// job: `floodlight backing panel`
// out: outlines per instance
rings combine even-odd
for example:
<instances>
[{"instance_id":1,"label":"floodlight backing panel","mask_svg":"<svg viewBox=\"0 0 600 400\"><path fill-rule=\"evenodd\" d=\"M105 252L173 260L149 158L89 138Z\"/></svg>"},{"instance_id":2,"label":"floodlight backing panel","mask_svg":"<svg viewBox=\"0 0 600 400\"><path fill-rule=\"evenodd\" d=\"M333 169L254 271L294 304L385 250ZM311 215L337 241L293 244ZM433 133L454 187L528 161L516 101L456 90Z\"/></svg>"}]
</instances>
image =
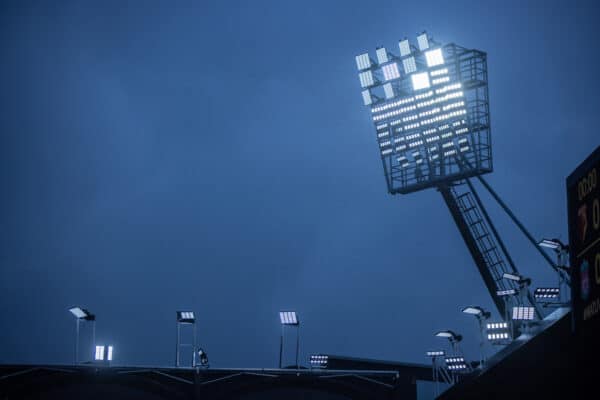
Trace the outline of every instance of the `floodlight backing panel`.
<instances>
[{"instance_id":1,"label":"floodlight backing panel","mask_svg":"<svg viewBox=\"0 0 600 400\"><path fill-rule=\"evenodd\" d=\"M492 172L493 168L492 159L486 53L476 50L469 50L454 44L443 45L432 45L425 51L414 50L409 56L399 57L404 60L415 56L417 69L411 74L402 69L400 78L392 81L395 97L377 95L377 90L383 91L382 86L371 88L378 100L369 105L376 130L376 136L389 192L405 194L451 182ZM441 48L444 64L428 67L425 52ZM431 86L418 90L414 90L412 75L427 72ZM383 76L381 71L373 70L375 76Z\"/></svg>"}]
</instances>

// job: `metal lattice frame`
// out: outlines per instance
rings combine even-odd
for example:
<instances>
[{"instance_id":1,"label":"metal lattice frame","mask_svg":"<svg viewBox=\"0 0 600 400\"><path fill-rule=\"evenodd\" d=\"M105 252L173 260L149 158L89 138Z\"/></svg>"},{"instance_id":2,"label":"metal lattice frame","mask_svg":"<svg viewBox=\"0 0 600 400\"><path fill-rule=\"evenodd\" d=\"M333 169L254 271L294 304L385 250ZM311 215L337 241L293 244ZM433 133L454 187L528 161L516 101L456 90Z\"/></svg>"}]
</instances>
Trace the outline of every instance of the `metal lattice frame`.
<instances>
[{"instance_id":1,"label":"metal lattice frame","mask_svg":"<svg viewBox=\"0 0 600 400\"><path fill-rule=\"evenodd\" d=\"M416 98L420 95L413 90L409 74L393 82L394 92L399 94L392 99L375 101L371 109L377 133L377 139L381 152L382 162L389 192L405 194L432 187L436 187L441 184L491 172L493 171L488 93L487 56L484 52L464 48L455 44L442 45L445 64L430 68L426 67L424 52L415 51L413 55L419 68L416 72L433 71L443 68L448 70L449 85L459 83L462 95L458 100L464 100L466 114L447 119L438 123L421 126L405 123L403 118L390 112L401 108L401 105L391 107L397 100ZM450 144L452 149L461 147L459 141L467 139L469 150L445 157L444 144ZM449 106L454 100L450 99L430 106L419 107L413 115L419 115L436 107ZM432 128L440 133L442 139L434 140L437 134L427 134ZM432 86L430 90L444 89L442 85ZM419 100L415 99L412 104L419 105ZM465 126L468 131L459 133ZM467 162L460 162L456 159L460 158ZM451 128L443 130L444 125ZM430 89L420 91L427 93ZM433 98L440 97L436 94Z\"/></svg>"}]
</instances>

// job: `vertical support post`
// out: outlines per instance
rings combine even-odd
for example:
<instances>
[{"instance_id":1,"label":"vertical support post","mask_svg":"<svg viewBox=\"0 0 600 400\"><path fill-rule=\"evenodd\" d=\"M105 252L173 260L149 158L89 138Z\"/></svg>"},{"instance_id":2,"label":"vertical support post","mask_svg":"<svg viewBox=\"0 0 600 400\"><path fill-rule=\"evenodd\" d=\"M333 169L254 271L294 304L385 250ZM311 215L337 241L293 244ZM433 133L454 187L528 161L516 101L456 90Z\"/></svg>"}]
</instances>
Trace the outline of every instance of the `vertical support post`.
<instances>
[{"instance_id":1,"label":"vertical support post","mask_svg":"<svg viewBox=\"0 0 600 400\"><path fill-rule=\"evenodd\" d=\"M197 347L196 332L196 323L194 323L193 326L193 352L192 363L192 367L195 367L196 365L196 351Z\"/></svg>"},{"instance_id":2,"label":"vertical support post","mask_svg":"<svg viewBox=\"0 0 600 400\"><path fill-rule=\"evenodd\" d=\"M299 364L298 360L299 354L299 347L300 333L299 329L300 325L298 323L297 328L297 335L296 352L296 369L299 369Z\"/></svg>"},{"instance_id":3,"label":"vertical support post","mask_svg":"<svg viewBox=\"0 0 600 400\"><path fill-rule=\"evenodd\" d=\"M75 363L77 366L78 362L79 342L80 324L80 319L78 318L76 318L76 332L75 351Z\"/></svg>"},{"instance_id":4,"label":"vertical support post","mask_svg":"<svg viewBox=\"0 0 600 400\"><path fill-rule=\"evenodd\" d=\"M279 362L279 369L283 368L282 367L282 363L283 345L284 327L283 323L281 326L282 332L281 330L280 343Z\"/></svg>"},{"instance_id":5,"label":"vertical support post","mask_svg":"<svg viewBox=\"0 0 600 400\"><path fill-rule=\"evenodd\" d=\"M95 318L92 322L92 351L96 350L95 349L96 343L95 337L96 339L96 321Z\"/></svg>"},{"instance_id":6,"label":"vertical support post","mask_svg":"<svg viewBox=\"0 0 600 400\"><path fill-rule=\"evenodd\" d=\"M177 323L177 329L176 348L176 367L179 367L180 363L180 325L178 321Z\"/></svg>"},{"instance_id":7,"label":"vertical support post","mask_svg":"<svg viewBox=\"0 0 600 400\"><path fill-rule=\"evenodd\" d=\"M479 317L478 318L480 330L480 365L483 369L484 362L485 364L484 343L485 345L484 336L484 322L483 318Z\"/></svg>"}]
</instances>

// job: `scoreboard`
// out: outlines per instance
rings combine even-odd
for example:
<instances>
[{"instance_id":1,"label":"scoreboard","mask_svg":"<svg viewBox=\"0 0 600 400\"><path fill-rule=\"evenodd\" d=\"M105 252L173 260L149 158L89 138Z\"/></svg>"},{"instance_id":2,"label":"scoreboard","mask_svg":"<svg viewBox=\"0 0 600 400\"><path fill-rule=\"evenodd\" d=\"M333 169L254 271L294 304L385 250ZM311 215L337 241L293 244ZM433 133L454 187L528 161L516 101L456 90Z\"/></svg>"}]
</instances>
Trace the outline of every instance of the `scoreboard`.
<instances>
[{"instance_id":1,"label":"scoreboard","mask_svg":"<svg viewBox=\"0 0 600 400\"><path fill-rule=\"evenodd\" d=\"M574 327L575 331L587 336L599 331L600 323L600 146L567 178L567 194L571 277Z\"/></svg>"}]
</instances>

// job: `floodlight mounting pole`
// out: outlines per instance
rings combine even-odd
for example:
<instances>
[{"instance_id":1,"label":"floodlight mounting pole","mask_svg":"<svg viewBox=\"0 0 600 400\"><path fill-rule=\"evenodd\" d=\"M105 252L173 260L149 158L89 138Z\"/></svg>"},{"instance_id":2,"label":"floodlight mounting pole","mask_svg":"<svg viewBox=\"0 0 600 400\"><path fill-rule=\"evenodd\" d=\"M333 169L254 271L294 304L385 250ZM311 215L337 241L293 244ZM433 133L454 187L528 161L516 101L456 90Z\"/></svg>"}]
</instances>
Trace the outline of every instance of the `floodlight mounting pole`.
<instances>
[{"instance_id":1,"label":"floodlight mounting pole","mask_svg":"<svg viewBox=\"0 0 600 400\"><path fill-rule=\"evenodd\" d=\"M76 332L75 351L75 363L76 365L80 362L78 360L79 346L80 326L80 318L76 318Z\"/></svg>"},{"instance_id":2,"label":"floodlight mounting pole","mask_svg":"<svg viewBox=\"0 0 600 400\"><path fill-rule=\"evenodd\" d=\"M282 361L283 347L283 343L284 331L285 325L283 324L282 323L281 328L280 344L279 361L279 369L283 368L282 367Z\"/></svg>"},{"instance_id":3,"label":"floodlight mounting pole","mask_svg":"<svg viewBox=\"0 0 600 400\"><path fill-rule=\"evenodd\" d=\"M300 325L298 323L297 328L297 335L296 352L296 369L299 369L299 364L298 360L299 354L299 346L300 334L299 329Z\"/></svg>"}]
</instances>

